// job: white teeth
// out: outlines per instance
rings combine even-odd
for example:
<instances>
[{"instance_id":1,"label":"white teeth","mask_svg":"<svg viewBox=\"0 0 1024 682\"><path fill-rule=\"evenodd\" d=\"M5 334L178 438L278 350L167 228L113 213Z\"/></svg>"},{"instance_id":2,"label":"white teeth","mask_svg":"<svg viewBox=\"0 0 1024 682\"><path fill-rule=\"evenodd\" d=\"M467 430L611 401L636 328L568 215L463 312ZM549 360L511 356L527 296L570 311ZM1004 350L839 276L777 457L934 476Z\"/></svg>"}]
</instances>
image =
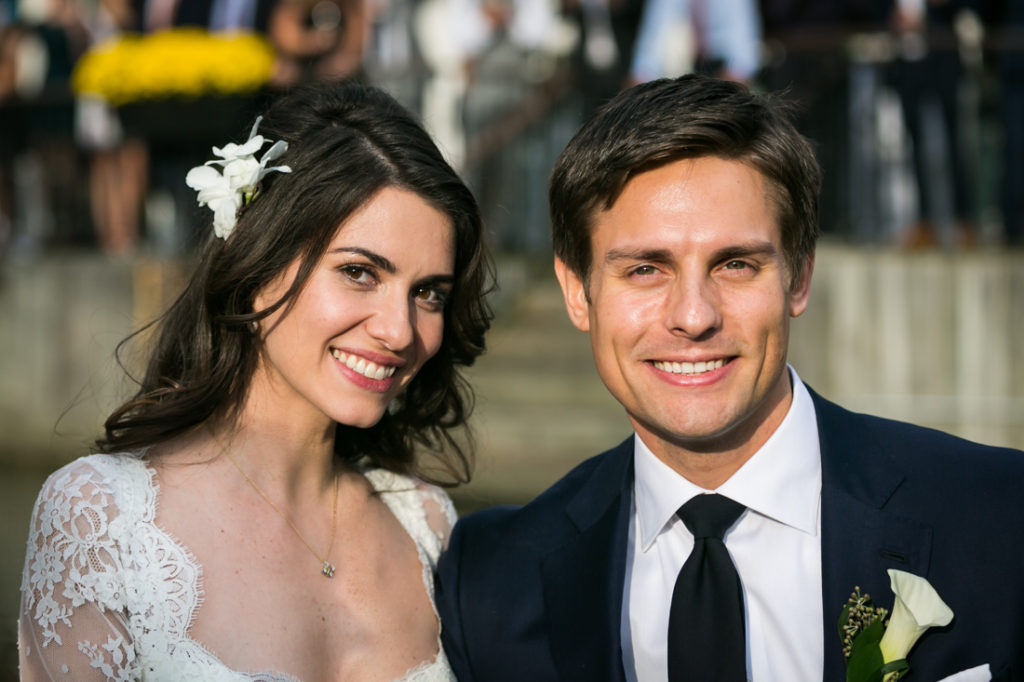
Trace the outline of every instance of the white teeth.
<instances>
[{"instance_id":1,"label":"white teeth","mask_svg":"<svg viewBox=\"0 0 1024 682\"><path fill-rule=\"evenodd\" d=\"M345 353L339 350L333 350L332 355L338 360L354 371L368 378L376 380L381 380L392 376L396 370L396 366L383 366L359 357Z\"/></svg>"},{"instance_id":2,"label":"white teeth","mask_svg":"<svg viewBox=\"0 0 1024 682\"><path fill-rule=\"evenodd\" d=\"M656 361L652 364L659 370L676 374L689 375L695 375L704 373L721 368L726 362L722 359L711 361L702 361L694 363L688 362L668 362Z\"/></svg>"}]
</instances>

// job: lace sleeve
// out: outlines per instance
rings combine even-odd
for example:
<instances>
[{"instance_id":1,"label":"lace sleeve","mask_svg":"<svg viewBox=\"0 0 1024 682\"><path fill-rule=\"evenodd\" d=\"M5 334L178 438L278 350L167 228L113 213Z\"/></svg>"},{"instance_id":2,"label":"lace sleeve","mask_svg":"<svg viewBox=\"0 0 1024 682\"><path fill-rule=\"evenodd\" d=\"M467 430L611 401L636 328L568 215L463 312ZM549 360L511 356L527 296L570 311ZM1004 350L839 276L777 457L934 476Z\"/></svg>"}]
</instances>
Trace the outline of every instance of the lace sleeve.
<instances>
[{"instance_id":1,"label":"lace sleeve","mask_svg":"<svg viewBox=\"0 0 1024 682\"><path fill-rule=\"evenodd\" d=\"M447 494L440 488L417 480L417 487L420 493L428 526L437 538L442 549L446 549L451 532L457 519L457 515L453 504Z\"/></svg>"},{"instance_id":2,"label":"lace sleeve","mask_svg":"<svg viewBox=\"0 0 1024 682\"><path fill-rule=\"evenodd\" d=\"M44 485L32 514L22 584L22 599L19 620L19 654L22 680L128 681L140 679L126 616L121 550L116 540L123 531L126 520L118 511L111 485L92 467L79 460L53 474Z\"/></svg>"}]
</instances>

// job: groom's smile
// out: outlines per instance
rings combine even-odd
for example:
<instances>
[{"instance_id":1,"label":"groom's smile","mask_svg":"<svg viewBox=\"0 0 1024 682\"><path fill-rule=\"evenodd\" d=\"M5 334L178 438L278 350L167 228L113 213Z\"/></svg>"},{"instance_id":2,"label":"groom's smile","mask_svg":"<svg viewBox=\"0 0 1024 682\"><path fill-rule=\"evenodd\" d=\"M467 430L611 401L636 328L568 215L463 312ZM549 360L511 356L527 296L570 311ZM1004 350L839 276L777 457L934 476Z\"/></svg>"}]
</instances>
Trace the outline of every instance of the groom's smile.
<instances>
[{"instance_id":1,"label":"groom's smile","mask_svg":"<svg viewBox=\"0 0 1024 682\"><path fill-rule=\"evenodd\" d=\"M719 376L715 373L733 358L724 359L719 358L712 360L681 361L655 360L650 362L658 371L685 377L699 378L703 380L711 380Z\"/></svg>"}]
</instances>

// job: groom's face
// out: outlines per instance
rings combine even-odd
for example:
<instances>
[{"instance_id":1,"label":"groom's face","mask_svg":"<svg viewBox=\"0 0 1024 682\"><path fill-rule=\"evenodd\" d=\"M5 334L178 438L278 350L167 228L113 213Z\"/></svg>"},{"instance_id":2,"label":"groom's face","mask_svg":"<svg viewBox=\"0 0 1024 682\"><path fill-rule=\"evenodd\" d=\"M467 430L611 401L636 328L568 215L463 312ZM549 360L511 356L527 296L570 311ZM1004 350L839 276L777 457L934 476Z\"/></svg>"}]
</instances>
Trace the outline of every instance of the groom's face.
<instances>
[{"instance_id":1,"label":"groom's face","mask_svg":"<svg viewBox=\"0 0 1024 682\"><path fill-rule=\"evenodd\" d=\"M611 208L595 214L592 230L592 270L586 283L555 261L570 316L577 328L589 332L597 368L606 386L626 410L636 431L659 457L674 447L703 452L760 447L785 415L792 395L785 364L790 317L803 313L807 303L811 266L808 262L804 275L791 287L775 211L766 193L766 182L760 173L742 162L707 157L674 162L634 177Z\"/></svg>"}]
</instances>

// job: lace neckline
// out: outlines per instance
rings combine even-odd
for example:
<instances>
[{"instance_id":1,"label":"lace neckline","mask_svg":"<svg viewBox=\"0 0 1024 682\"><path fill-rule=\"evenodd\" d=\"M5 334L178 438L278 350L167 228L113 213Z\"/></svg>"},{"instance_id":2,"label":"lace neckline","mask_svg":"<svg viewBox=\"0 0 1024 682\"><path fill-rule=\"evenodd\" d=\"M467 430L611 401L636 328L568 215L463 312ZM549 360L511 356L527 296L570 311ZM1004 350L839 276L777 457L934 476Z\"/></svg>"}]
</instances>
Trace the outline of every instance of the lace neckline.
<instances>
[{"instance_id":1,"label":"lace neckline","mask_svg":"<svg viewBox=\"0 0 1024 682\"><path fill-rule=\"evenodd\" d=\"M179 563L192 568L185 574L191 576L182 587L181 594L193 594L193 599L189 600L184 615L184 627L180 628L178 635L180 642L192 649L201 657L206 659L207 665L218 667L243 677L252 682L301 682L299 679L277 671L269 670L254 672L236 670L227 665L207 646L191 636L191 630L204 600L203 567L190 549L178 537L164 529L156 520L161 496L161 492L156 470L145 460L145 452L137 455L130 455L125 458L136 463L132 468L140 477L145 476L146 504L143 513L143 518L163 540L165 545L180 554Z\"/></svg>"},{"instance_id":2,"label":"lace neckline","mask_svg":"<svg viewBox=\"0 0 1024 682\"><path fill-rule=\"evenodd\" d=\"M191 576L182 587L193 596L184 613L184 624L179 633L180 640L208 660L209 664L241 676L250 682L302 682L297 678L272 670L253 672L234 670L224 663L211 649L191 636L191 630L203 602L203 567L189 548L179 539L156 522L161 492L156 470L146 461L144 453L126 457L137 463L137 468L133 467L140 477L145 476L146 502L143 517L162 538L166 544L180 554L180 563L192 568L185 574ZM401 682L437 665L447 665L440 636L440 619L434 599L433 564L417 537L424 537L422 531L429 530L419 499L407 500L413 504L403 505L399 496L415 495L417 489L412 479L383 469L359 469L400 523L415 546L422 569L421 575L431 608L438 622L437 652L432 659L423 661L406 671L396 682ZM407 513L412 506L420 513L411 516Z\"/></svg>"}]
</instances>

